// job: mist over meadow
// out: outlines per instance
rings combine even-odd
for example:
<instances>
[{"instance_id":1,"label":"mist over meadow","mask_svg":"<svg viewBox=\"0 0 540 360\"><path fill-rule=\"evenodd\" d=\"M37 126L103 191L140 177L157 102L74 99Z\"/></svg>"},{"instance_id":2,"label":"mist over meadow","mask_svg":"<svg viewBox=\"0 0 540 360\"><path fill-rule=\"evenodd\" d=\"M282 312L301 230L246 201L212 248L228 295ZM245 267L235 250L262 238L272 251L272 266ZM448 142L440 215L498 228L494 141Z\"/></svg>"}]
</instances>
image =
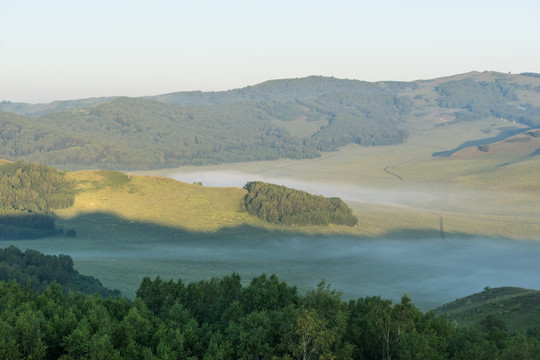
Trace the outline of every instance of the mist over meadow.
<instances>
[{"instance_id":1,"label":"mist over meadow","mask_svg":"<svg viewBox=\"0 0 540 360\"><path fill-rule=\"evenodd\" d=\"M443 189L434 184L422 184L421 188L418 184L401 183L394 188L384 187L371 187L359 186L341 182L338 176L330 183L300 180L292 174L285 174L281 176L270 176L262 174L228 170L215 170L182 172L172 170L164 175L179 181L190 183L201 183L205 186L218 187L243 187L248 181L261 181L285 186L315 194L330 197L338 197L349 203L360 203L377 204L424 209L467 208L467 204L471 202L473 198L477 201L485 201L490 196L477 190L454 189L451 190L447 187Z\"/></svg>"},{"instance_id":2,"label":"mist over meadow","mask_svg":"<svg viewBox=\"0 0 540 360\"><path fill-rule=\"evenodd\" d=\"M414 240L362 239L338 236L327 237L283 236L269 241L254 235L249 239L228 239L224 241L216 238L174 241L132 242L112 243L95 239L90 247L84 239L75 239L65 245L61 252L72 256L79 271L92 275L91 269L98 265L108 269L109 276L99 276L104 285L119 287L125 296L133 297L142 277L148 275L190 281L219 277L238 272L246 283L262 273L277 274L280 279L295 284L302 291L313 289L323 279L335 289L342 291L344 299L352 299L369 296L379 296L397 301L406 291L420 309L427 310L464 296L481 291L486 287L513 286L540 289L540 279L537 275L540 271L540 246L534 242L498 239L469 238L465 239L442 238ZM51 240L40 240L11 242L22 249L29 247L50 254L58 253L57 244ZM157 260L162 265L157 272L154 265Z\"/></svg>"},{"instance_id":3,"label":"mist over meadow","mask_svg":"<svg viewBox=\"0 0 540 360\"><path fill-rule=\"evenodd\" d=\"M485 197L485 193L455 187L437 188L437 185L421 187L416 184L397 182L397 186L374 188L341 183L339 179L326 183L303 181L291 174L268 175L235 171L188 171L168 170L163 175L188 183L201 182L204 186L241 187L248 181L261 180L327 196L337 196L350 203L390 205L399 207L407 214L412 208L420 209L436 222L436 228L418 235L401 236L407 229L381 236L337 235L309 235L298 232L269 231L261 228L249 227L231 232L227 230L207 233L195 231L177 231L172 228L155 229L159 225L129 222L130 228L137 229L126 234L109 227L106 234L93 226L77 228L77 237L59 241L56 237L31 240L3 241L3 246L14 245L23 250L29 248L48 254L65 254L72 257L79 272L96 277L107 287L119 289L126 297L133 298L143 278L147 276L191 282L238 273L246 284L262 273L275 274L283 281L297 286L301 292L313 289L324 279L332 288L342 292L344 300L375 295L398 302L405 291L421 310L429 310L461 297L480 292L486 287L509 286L540 289L540 279L537 275L540 271L540 243L493 237L468 236L451 231L439 237L439 219L437 209L444 206L467 206ZM99 222L114 223L121 227L121 221L101 217Z\"/></svg>"},{"instance_id":4,"label":"mist over meadow","mask_svg":"<svg viewBox=\"0 0 540 360\"><path fill-rule=\"evenodd\" d=\"M418 305L427 309L469 294L481 291L486 287L513 286L532 288L540 288L540 282L535 275L540 268L537 262L540 249L539 243L506 239L471 237L467 238L395 239L367 239L339 237L325 237L317 239L296 237L275 239L271 242L253 239L252 246L214 243L205 247L190 248L188 252L195 258L212 258L226 263L230 261L240 264L255 263L260 272L276 273L286 280L291 279L302 288L314 287L319 280L324 279L349 298L378 295L396 300L406 291ZM189 172L171 172L166 176L188 183L201 182L204 186L227 187L242 187L246 182L256 180L279 184L325 196L337 196L350 203L370 203L433 210L449 207L467 209L469 203L486 200L489 195L465 189L441 190L434 186L421 188L401 183L399 188L369 188L339 183L339 179L332 183L302 181L289 174L275 176L227 170L208 170ZM256 271L247 276L257 276Z\"/></svg>"}]
</instances>

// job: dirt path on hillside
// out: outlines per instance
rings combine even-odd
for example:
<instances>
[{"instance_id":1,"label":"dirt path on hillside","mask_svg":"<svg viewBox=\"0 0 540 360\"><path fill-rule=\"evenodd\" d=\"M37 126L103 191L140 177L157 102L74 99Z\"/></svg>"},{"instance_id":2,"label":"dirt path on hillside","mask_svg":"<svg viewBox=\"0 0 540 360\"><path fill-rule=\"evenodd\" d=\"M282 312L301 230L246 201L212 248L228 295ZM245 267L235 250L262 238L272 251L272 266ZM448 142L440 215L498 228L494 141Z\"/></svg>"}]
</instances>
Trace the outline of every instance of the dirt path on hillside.
<instances>
[{"instance_id":1,"label":"dirt path on hillside","mask_svg":"<svg viewBox=\"0 0 540 360\"><path fill-rule=\"evenodd\" d=\"M392 169L395 167L393 166L388 166L383 169L383 170L390 175L395 177L401 181L405 181L402 177L397 174L390 171L387 169Z\"/></svg>"}]
</instances>

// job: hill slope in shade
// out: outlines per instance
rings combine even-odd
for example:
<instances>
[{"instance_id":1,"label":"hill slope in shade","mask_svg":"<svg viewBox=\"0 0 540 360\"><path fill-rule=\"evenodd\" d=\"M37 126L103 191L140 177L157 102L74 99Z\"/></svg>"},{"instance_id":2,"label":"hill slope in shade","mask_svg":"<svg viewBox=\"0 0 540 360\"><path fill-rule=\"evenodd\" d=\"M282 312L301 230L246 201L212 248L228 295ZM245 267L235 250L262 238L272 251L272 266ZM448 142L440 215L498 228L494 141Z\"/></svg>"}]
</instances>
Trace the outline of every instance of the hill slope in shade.
<instances>
[{"instance_id":1,"label":"hill slope in shade","mask_svg":"<svg viewBox=\"0 0 540 360\"><path fill-rule=\"evenodd\" d=\"M531 131L524 131L519 134L497 142L484 145L471 146L463 149L451 155L456 158L463 159L478 157L487 157L500 155L504 155L515 158L524 160L539 155L540 143L540 130L535 129Z\"/></svg>"},{"instance_id":2,"label":"hill slope in shade","mask_svg":"<svg viewBox=\"0 0 540 360\"><path fill-rule=\"evenodd\" d=\"M464 326L477 324L487 316L494 316L502 320L510 331L523 332L528 330L537 328L540 323L540 291L513 287L501 287L499 288L487 288L482 292L465 297L444 305L434 310L436 314L446 314L451 321L455 321L460 325Z\"/></svg>"}]
</instances>

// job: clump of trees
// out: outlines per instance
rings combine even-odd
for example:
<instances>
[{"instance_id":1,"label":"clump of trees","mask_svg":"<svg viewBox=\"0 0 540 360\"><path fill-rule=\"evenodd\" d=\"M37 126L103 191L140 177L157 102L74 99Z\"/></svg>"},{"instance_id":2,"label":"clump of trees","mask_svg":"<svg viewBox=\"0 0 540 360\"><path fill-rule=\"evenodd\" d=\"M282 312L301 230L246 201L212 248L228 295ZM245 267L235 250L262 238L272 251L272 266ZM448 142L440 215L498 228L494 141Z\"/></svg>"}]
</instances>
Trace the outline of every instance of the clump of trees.
<instances>
[{"instance_id":1,"label":"clump of trees","mask_svg":"<svg viewBox=\"0 0 540 360\"><path fill-rule=\"evenodd\" d=\"M489 152L490 149L488 144L482 144L484 145L479 145L477 146L478 150L482 151L483 152Z\"/></svg>"},{"instance_id":2,"label":"clump of trees","mask_svg":"<svg viewBox=\"0 0 540 360\"><path fill-rule=\"evenodd\" d=\"M335 197L329 198L319 195L313 195L303 191L293 189L280 185L271 184L258 181L249 182L243 187L248 191L244 199L244 203L248 212L272 223L290 225L327 225L331 224L351 226L357 225L358 219L352 213L351 208L339 198Z\"/></svg>"},{"instance_id":3,"label":"clump of trees","mask_svg":"<svg viewBox=\"0 0 540 360\"><path fill-rule=\"evenodd\" d=\"M52 210L71 206L74 202L75 190L73 182L66 179L64 175L53 168L42 164L28 163L21 160L0 166L0 238L33 238L45 236L55 233L54 216Z\"/></svg>"}]
</instances>

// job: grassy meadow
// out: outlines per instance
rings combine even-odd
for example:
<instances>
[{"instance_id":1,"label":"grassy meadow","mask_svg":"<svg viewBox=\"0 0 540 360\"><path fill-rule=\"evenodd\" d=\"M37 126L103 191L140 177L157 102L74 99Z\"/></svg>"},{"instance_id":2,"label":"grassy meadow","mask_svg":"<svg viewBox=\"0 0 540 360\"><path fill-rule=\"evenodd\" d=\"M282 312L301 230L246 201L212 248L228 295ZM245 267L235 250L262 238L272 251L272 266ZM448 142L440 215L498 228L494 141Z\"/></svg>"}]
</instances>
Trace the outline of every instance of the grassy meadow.
<instances>
[{"instance_id":1,"label":"grassy meadow","mask_svg":"<svg viewBox=\"0 0 540 360\"><path fill-rule=\"evenodd\" d=\"M482 236L540 240L540 184L538 180L540 173L540 157L531 155L540 145L539 139L530 137L525 146L508 147L520 141L505 140L490 145L490 152L482 152L474 146L459 151L448 157L432 156L437 152L455 149L465 142L494 137L499 131L512 127L506 121L488 120L471 123L462 123L432 127L413 136L404 144L381 147L363 147L351 144L337 152L326 153L320 158L300 161L286 160L230 164L204 167L186 167L148 172L144 174L165 175L180 179L194 179L203 183L219 183L221 177L226 178L230 173L239 174L250 180L262 180L300 188L316 193L339 196L349 203L359 217L359 225L355 230L343 229L347 233L366 237L439 235L441 216L443 220L444 231L449 235Z\"/></svg>"}]
</instances>

